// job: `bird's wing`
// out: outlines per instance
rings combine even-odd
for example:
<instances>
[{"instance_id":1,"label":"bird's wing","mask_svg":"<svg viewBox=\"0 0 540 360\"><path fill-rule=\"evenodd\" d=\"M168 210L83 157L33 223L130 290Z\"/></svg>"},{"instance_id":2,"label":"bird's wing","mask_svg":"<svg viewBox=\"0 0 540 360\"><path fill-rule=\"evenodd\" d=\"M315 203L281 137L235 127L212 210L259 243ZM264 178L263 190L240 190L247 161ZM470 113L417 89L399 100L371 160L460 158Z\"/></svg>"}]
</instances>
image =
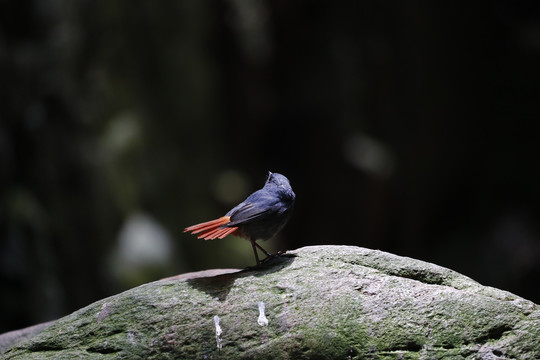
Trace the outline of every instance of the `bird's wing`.
<instances>
[{"instance_id":1,"label":"bird's wing","mask_svg":"<svg viewBox=\"0 0 540 360\"><path fill-rule=\"evenodd\" d=\"M271 199L267 202L251 202L247 201L240 204L229 212L227 216L230 216L230 221L227 225L228 227L251 223L265 218L274 212L274 207L275 201L271 201Z\"/></svg>"}]
</instances>

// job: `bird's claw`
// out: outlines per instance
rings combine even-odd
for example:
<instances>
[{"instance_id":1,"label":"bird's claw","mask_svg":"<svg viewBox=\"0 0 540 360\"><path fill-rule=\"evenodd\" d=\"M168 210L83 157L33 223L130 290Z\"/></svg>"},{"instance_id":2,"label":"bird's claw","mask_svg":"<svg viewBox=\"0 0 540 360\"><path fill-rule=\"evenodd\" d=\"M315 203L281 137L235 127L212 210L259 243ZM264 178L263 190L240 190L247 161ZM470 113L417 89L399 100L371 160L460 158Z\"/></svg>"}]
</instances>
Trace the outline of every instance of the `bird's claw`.
<instances>
[{"instance_id":1,"label":"bird's claw","mask_svg":"<svg viewBox=\"0 0 540 360\"><path fill-rule=\"evenodd\" d=\"M286 253L286 251L278 251L277 253L273 254L269 254L266 258L259 262L261 263L258 264L262 264L266 263L271 260L281 256L282 255Z\"/></svg>"}]
</instances>

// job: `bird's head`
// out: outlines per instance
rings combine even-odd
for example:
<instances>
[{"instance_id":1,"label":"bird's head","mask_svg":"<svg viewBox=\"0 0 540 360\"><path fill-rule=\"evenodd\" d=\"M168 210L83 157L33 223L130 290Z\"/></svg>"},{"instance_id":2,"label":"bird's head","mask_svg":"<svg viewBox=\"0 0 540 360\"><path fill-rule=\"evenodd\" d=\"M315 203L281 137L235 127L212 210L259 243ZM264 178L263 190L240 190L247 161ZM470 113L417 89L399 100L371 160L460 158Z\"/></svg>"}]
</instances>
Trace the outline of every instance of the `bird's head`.
<instances>
[{"instance_id":1,"label":"bird's head","mask_svg":"<svg viewBox=\"0 0 540 360\"><path fill-rule=\"evenodd\" d=\"M288 178L281 174L269 172L269 174L266 182L265 187L269 187L276 188L281 192L294 199L295 195L291 187Z\"/></svg>"}]
</instances>

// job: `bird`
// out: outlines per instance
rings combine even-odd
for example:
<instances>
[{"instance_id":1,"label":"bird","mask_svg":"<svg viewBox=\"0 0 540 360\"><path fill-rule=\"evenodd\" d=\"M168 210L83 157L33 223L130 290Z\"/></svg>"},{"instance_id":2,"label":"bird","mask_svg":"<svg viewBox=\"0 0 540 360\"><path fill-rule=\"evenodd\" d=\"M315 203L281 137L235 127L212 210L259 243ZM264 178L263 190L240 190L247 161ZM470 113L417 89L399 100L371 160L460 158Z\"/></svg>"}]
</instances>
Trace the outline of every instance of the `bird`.
<instances>
[{"instance_id":1,"label":"bird","mask_svg":"<svg viewBox=\"0 0 540 360\"><path fill-rule=\"evenodd\" d=\"M269 172L266 182L263 187L250 195L243 201L220 218L187 227L183 232L189 232L195 235L200 239L209 240L217 238L221 239L231 234L245 238L251 242L257 264L258 265L274 256L264 249L255 241L271 239L283 228L290 218L294 207L296 196L291 187L288 178L281 174ZM262 261L259 260L257 249L261 250L267 257Z\"/></svg>"}]
</instances>

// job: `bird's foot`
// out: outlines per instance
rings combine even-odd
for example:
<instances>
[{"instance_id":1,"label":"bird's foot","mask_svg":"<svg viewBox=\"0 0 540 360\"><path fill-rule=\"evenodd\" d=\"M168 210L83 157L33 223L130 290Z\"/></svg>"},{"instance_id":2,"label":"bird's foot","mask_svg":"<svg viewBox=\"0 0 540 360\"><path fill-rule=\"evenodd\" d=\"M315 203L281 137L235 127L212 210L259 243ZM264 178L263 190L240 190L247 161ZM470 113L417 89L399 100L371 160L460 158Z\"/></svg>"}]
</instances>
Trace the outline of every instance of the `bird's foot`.
<instances>
[{"instance_id":1,"label":"bird's foot","mask_svg":"<svg viewBox=\"0 0 540 360\"><path fill-rule=\"evenodd\" d=\"M273 254L268 254L268 256L266 258L259 262L259 264L263 264L268 262L273 259L277 258L286 253L286 251L278 251L277 253Z\"/></svg>"}]
</instances>

